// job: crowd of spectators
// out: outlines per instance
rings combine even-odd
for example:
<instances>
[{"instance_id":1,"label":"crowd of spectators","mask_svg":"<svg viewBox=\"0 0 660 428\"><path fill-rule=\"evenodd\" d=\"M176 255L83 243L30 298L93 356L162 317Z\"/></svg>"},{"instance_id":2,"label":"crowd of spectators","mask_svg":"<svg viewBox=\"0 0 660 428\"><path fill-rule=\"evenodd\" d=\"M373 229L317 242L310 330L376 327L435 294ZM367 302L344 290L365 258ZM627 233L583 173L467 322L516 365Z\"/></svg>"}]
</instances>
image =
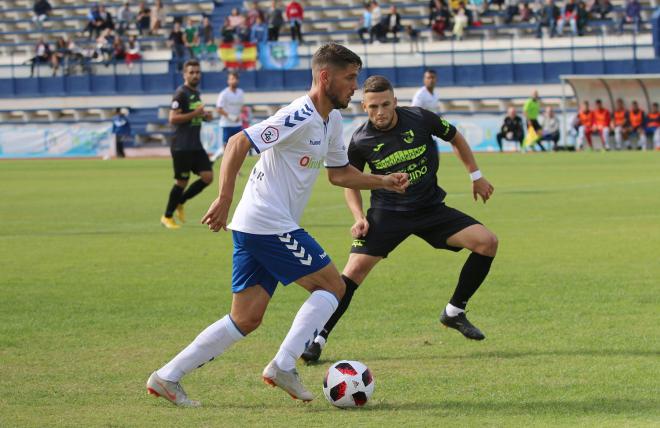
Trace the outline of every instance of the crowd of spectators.
<instances>
[{"instance_id":1,"label":"crowd of spectators","mask_svg":"<svg viewBox=\"0 0 660 428\"><path fill-rule=\"evenodd\" d=\"M543 28L547 28L549 37L561 36L568 27L573 36L583 36L589 23L595 21L612 21L619 33L623 32L628 25L635 32L640 31L641 15L641 6L638 0L626 0L617 22L615 22L614 8L610 0L567 0L560 2L553 0L493 0L489 2L484 0L429 0L429 25L435 38L441 40L447 38L448 34L455 39L462 39L470 27L482 26L481 17L491 7L499 9L495 13L502 15L504 24L527 23L535 27L537 37L542 38Z\"/></svg>"}]
</instances>

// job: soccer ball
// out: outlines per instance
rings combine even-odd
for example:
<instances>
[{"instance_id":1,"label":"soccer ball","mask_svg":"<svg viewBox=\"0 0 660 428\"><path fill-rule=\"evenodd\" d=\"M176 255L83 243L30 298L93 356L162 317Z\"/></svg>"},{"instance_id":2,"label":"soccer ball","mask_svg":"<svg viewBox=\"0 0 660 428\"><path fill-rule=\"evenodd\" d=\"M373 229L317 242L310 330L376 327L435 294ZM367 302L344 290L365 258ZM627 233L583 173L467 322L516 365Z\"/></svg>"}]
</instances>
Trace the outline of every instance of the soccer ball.
<instances>
[{"instance_id":1,"label":"soccer ball","mask_svg":"<svg viewBox=\"0 0 660 428\"><path fill-rule=\"evenodd\" d=\"M337 407L343 408L364 406L372 396L374 389L374 380L370 370L362 362L354 361L342 360L329 367L324 378L323 385L324 395L331 404Z\"/></svg>"}]
</instances>

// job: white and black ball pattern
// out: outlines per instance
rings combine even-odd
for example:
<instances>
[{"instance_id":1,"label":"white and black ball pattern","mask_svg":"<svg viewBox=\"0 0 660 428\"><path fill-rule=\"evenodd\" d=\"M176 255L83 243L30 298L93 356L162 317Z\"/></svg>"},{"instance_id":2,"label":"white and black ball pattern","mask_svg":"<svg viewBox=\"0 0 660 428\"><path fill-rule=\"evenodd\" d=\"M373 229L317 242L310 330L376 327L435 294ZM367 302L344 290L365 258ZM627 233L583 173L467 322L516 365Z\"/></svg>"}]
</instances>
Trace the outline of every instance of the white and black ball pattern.
<instances>
[{"instance_id":1,"label":"white and black ball pattern","mask_svg":"<svg viewBox=\"0 0 660 428\"><path fill-rule=\"evenodd\" d=\"M340 408L357 407L364 406L370 399L374 390L374 380L371 372L366 365L357 361L342 360L335 363L329 367L324 378L323 385L323 391L328 401L335 406Z\"/></svg>"}]
</instances>

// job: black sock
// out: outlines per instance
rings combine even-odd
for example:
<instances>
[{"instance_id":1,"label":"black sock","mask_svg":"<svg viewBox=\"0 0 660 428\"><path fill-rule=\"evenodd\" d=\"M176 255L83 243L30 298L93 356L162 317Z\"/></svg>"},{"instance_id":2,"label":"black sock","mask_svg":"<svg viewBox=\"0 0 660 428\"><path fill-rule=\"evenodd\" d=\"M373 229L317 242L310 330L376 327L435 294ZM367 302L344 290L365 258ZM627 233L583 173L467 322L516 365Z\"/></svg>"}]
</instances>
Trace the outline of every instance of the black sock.
<instances>
[{"instance_id":1,"label":"black sock","mask_svg":"<svg viewBox=\"0 0 660 428\"><path fill-rule=\"evenodd\" d=\"M487 275L491 266L494 257L486 256L473 252L467 259L461 271L456 289L449 303L464 310L468 301L477 290L483 282Z\"/></svg>"},{"instance_id":2,"label":"black sock","mask_svg":"<svg viewBox=\"0 0 660 428\"><path fill-rule=\"evenodd\" d=\"M345 312L350 304L354 293L357 289L359 285L349 278L343 275L342 274L342 278L346 285L346 289L345 293L343 297L339 303L337 308L325 325L324 328L319 335L327 339L331 331L332 331L336 324Z\"/></svg>"},{"instance_id":3,"label":"black sock","mask_svg":"<svg viewBox=\"0 0 660 428\"><path fill-rule=\"evenodd\" d=\"M175 184L171 189L166 209L165 213L165 217L172 217L175 210L184 192L184 188L181 187Z\"/></svg>"},{"instance_id":4,"label":"black sock","mask_svg":"<svg viewBox=\"0 0 660 428\"><path fill-rule=\"evenodd\" d=\"M201 192L204 188L208 186L208 183L204 182L202 179L198 179L198 180L191 184L186 190L181 197L179 204L184 204L188 200L192 198Z\"/></svg>"}]
</instances>

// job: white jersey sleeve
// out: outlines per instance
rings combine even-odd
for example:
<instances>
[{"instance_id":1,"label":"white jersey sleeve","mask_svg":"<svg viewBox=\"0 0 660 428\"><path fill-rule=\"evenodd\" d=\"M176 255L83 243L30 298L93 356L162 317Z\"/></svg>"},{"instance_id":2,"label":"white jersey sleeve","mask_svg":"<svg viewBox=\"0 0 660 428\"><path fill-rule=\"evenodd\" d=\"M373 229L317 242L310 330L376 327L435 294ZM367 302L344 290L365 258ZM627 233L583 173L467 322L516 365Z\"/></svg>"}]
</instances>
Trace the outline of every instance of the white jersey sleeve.
<instances>
[{"instance_id":1,"label":"white jersey sleeve","mask_svg":"<svg viewBox=\"0 0 660 428\"><path fill-rule=\"evenodd\" d=\"M225 90L224 90L219 93L216 104L216 108L222 108L223 106Z\"/></svg>"},{"instance_id":2,"label":"white jersey sleeve","mask_svg":"<svg viewBox=\"0 0 660 428\"><path fill-rule=\"evenodd\" d=\"M347 153L347 148L345 143L343 140L343 130L342 117L340 111L334 110L330 113L336 117L330 117L329 123L333 125L333 129L330 129L328 151L324 162L325 168L340 168L348 165L349 163Z\"/></svg>"},{"instance_id":3,"label":"white jersey sleeve","mask_svg":"<svg viewBox=\"0 0 660 428\"><path fill-rule=\"evenodd\" d=\"M313 113L313 109L308 112L305 108L298 110L293 110L289 107L285 107L267 119L244 130L250 141L257 151L261 153L293 137L302 130L309 121L304 120Z\"/></svg>"}]
</instances>

